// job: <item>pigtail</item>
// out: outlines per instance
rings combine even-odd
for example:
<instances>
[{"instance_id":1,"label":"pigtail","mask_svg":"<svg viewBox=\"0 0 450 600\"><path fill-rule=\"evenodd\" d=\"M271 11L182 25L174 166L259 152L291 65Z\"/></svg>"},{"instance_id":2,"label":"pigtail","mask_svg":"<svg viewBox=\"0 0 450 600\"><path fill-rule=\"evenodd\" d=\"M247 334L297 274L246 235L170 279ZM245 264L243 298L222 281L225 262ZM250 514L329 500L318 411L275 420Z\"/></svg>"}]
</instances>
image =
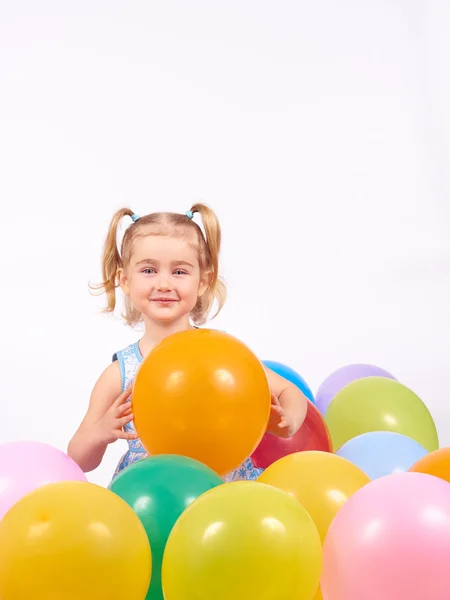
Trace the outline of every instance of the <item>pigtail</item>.
<instances>
[{"instance_id":1,"label":"pigtail","mask_svg":"<svg viewBox=\"0 0 450 600\"><path fill-rule=\"evenodd\" d=\"M89 285L94 294L99 295L105 293L107 298L107 302L104 312L113 312L116 305L116 289L117 285L116 278L118 269L123 266L121 257L117 247L117 232L119 224L124 216L132 216L135 214L128 208L122 208L113 215L105 241L102 256L102 282L95 285Z\"/></svg>"},{"instance_id":2,"label":"pigtail","mask_svg":"<svg viewBox=\"0 0 450 600\"><path fill-rule=\"evenodd\" d=\"M219 258L221 246L221 230L219 222L215 212L206 205L201 203L196 203L191 207L190 212L191 214L199 213L202 219L203 226L205 233L205 238L208 254L208 264L207 268L209 279L208 288L204 295L200 298L194 310L193 317L196 324L202 324L206 321L207 315L215 299L218 306L214 317L221 311L226 299L226 287L219 277Z\"/></svg>"}]
</instances>

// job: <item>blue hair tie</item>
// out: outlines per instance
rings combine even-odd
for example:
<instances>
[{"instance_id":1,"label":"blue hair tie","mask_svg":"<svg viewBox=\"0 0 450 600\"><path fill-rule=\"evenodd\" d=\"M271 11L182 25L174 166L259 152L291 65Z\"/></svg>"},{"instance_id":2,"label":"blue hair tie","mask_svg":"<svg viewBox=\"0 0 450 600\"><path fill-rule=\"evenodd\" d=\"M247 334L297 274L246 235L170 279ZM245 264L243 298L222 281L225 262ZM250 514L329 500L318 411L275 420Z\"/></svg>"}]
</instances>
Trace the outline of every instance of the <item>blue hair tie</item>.
<instances>
[{"instance_id":1,"label":"blue hair tie","mask_svg":"<svg viewBox=\"0 0 450 600\"><path fill-rule=\"evenodd\" d=\"M139 215L138 216L135 212L131 217L132 221L135 222L140 218Z\"/></svg>"},{"instance_id":2,"label":"blue hair tie","mask_svg":"<svg viewBox=\"0 0 450 600\"><path fill-rule=\"evenodd\" d=\"M190 211L188 211L185 213L186 215L189 219L193 219L194 214L193 212L189 210Z\"/></svg>"}]
</instances>

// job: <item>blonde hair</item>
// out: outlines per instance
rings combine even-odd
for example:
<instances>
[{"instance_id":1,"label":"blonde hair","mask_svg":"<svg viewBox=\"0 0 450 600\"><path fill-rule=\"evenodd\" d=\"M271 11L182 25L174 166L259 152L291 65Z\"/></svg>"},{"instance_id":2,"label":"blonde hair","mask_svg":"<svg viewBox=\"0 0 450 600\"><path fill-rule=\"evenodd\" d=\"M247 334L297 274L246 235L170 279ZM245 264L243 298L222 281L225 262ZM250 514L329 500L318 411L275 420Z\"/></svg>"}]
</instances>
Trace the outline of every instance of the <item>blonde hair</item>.
<instances>
[{"instance_id":1,"label":"blonde hair","mask_svg":"<svg viewBox=\"0 0 450 600\"><path fill-rule=\"evenodd\" d=\"M104 245L102 259L102 283L89 286L99 295L105 293L108 301L103 311L111 313L115 310L117 300L116 295L118 269L126 269L132 256L133 244L136 240L147 235L162 235L187 236L195 239L195 245L198 251L201 274L208 274L208 285L204 294L198 298L197 302L190 315L196 325L205 324L215 300L217 304L217 310L213 317L218 315L224 304L226 297L226 289L218 274L221 242L221 229L216 214L205 204L197 203L185 214L161 212L153 213L137 218L130 208L122 208L113 215ZM125 312L123 316L129 325L135 325L142 320L142 314L136 310L127 295L125 299ZM126 230L122 240L120 253L117 244L117 230L124 216L133 217L133 222ZM190 217L199 212L202 219L205 235L198 224ZM154 226L154 230L147 232L148 226Z\"/></svg>"}]
</instances>

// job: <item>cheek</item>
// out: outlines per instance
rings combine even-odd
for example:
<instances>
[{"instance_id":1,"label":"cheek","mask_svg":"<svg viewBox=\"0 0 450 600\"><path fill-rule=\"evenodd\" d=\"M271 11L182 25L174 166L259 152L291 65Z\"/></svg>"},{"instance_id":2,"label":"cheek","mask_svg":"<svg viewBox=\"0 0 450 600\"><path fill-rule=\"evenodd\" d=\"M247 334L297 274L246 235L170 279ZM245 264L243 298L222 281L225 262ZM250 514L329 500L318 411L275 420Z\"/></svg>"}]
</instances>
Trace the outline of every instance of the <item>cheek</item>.
<instances>
[{"instance_id":1,"label":"cheek","mask_svg":"<svg viewBox=\"0 0 450 600\"><path fill-rule=\"evenodd\" d=\"M192 279L181 281L178 288L179 292L183 294L187 299L187 297L196 299L198 294L199 284L199 280L192 278Z\"/></svg>"},{"instance_id":2,"label":"cheek","mask_svg":"<svg viewBox=\"0 0 450 600\"><path fill-rule=\"evenodd\" d=\"M131 294L140 295L146 293L151 286L149 280L145 280L144 278L137 278L132 280L130 287L130 292Z\"/></svg>"}]
</instances>

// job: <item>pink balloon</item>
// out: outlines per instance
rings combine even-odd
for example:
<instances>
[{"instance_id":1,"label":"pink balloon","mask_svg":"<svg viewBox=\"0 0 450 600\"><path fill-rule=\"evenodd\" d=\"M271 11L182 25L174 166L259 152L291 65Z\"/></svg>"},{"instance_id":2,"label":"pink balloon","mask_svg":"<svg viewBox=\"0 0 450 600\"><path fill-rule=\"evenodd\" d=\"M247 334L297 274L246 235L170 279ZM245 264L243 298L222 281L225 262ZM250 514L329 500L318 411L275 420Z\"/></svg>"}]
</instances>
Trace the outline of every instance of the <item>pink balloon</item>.
<instances>
[{"instance_id":1,"label":"pink balloon","mask_svg":"<svg viewBox=\"0 0 450 600\"><path fill-rule=\"evenodd\" d=\"M0 521L12 506L26 494L31 491L48 483L72 480L87 481L86 476L77 464L63 452L49 445L38 442L13 442L0 445Z\"/></svg>"},{"instance_id":2,"label":"pink balloon","mask_svg":"<svg viewBox=\"0 0 450 600\"><path fill-rule=\"evenodd\" d=\"M324 600L448 600L450 587L450 483L430 475L409 472L390 475L377 479L360 489L345 503L332 522L324 543L321 588Z\"/></svg>"}]
</instances>

